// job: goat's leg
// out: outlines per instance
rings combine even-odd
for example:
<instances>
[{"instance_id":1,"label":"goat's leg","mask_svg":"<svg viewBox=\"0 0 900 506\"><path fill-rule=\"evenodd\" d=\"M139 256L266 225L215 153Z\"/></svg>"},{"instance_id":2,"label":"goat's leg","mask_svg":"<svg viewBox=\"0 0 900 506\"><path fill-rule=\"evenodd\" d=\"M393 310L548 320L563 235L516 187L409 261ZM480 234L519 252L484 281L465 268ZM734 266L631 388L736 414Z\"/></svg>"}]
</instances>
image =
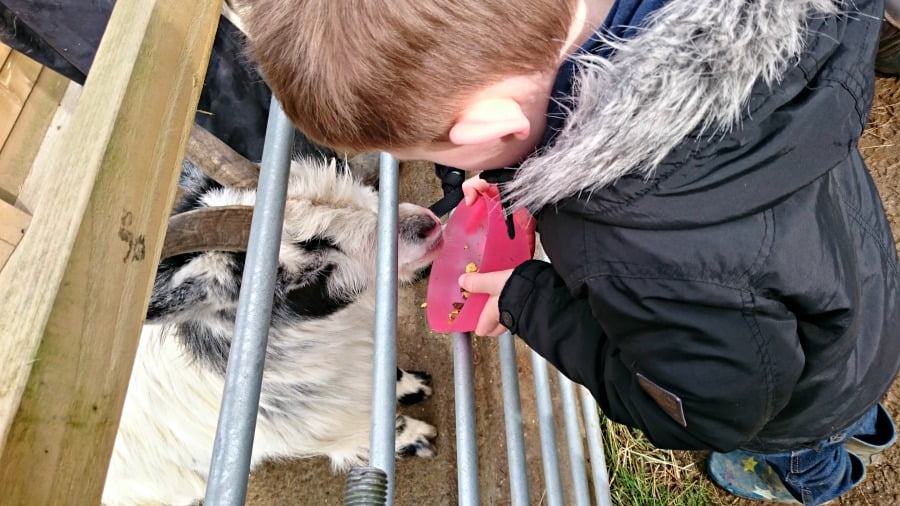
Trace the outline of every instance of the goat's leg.
<instances>
[{"instance_id":1,"label":"goat's leg","mask_svg":"<svg viewBox=\"0 0 900 506\"><path fill-rule=\"evenodd\" d=\"M423 457L432 457L436 454L434 448L430 440L436 437L437 433L436 428L422 421L403 415L397 415L395 423L396 435L395 443L396 453L398 457L412 456Z\"/></svg>"},{"instance_id":2,"label":"goat's leg","mask_svg":"<svg viewBox=\"0 0 900 506\"><path fill-rule=\"evenodd\" d=\"M410 405L418 403L432 395L431 382L431 376L427 373L420 371L407 371L397 368L396 375L396 394L398 402L403 405Z\"/></svg>"}]
</instances>

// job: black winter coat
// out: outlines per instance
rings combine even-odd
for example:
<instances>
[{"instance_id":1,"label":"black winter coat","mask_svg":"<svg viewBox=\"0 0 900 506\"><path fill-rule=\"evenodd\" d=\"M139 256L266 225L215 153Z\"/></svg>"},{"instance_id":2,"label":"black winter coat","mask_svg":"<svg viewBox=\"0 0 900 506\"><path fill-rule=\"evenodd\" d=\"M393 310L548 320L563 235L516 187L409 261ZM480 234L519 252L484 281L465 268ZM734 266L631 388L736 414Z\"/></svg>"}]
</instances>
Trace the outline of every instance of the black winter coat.
<instances>
[{"instance_id":1,"label":"black winter coat","mask_svg":"<svg viewBox=\"0 0 900 506\"><path fill-rule=\"evenodd\" d=\"M534 260L517 267L500 297L501 321L574 381L586 385L611 419L641 429L659 448L782 451L810 445L851 424L884 395L900 367L900 277L894 241L877 192L857 148L873 97L872 62L878 35L880 2L855 2L863 12L804 16L803 51L787 59L779 79L768 84L759 76L743 103L740 120L726 133L693 128L650 174L628 172L606 187L586 187L580 194L544 206L538 214L538 231L551 264Z\"/></svg>"}]
</instances>

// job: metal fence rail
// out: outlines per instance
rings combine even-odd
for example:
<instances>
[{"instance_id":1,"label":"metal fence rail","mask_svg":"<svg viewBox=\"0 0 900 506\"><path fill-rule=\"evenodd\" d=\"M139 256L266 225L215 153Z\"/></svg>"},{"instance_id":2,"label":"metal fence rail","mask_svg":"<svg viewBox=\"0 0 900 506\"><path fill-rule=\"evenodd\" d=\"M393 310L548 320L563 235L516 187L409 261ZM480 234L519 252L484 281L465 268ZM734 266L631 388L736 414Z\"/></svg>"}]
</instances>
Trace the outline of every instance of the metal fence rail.
<instances>
[{"instance_id":1,"label":"metal fence rail","mask_svg":"<svg viewBox=\"0 0 900 506\"><path fill-rule=\"evenodd\" d=\"M503 394L504 416L510 484L510 498L513 506L527 506L529 502L529 491L522 417L514 338L511 333L507 331L500 336L498 346Z\"/></svg>"},{"instance_id":2,"label":"metal fence rail","mask_svg":"<svg viewBox=\"0 0 900 506\"><path fill-rule=\"evenodd\" d=\"M262 163L258 193L237 316L236 333L230 354L205 503L212 505L240 505L245 501L272 301L272 295L283 216L293 131L279 104L273 99ZM392 156L381 154L380 163L377 272L371 443L369 467L355 468L348 477L344 500L347 505L394 505L396 364L397 294L398 163ZM610 505L608 479L601 440L597 404L588 392L559 374L558 378L574 504L591 505L591 483L594 503L603 506ZM459 505L471 506L479 505L478 456L471 337L468 333L454 333L453 340L458 483ZM498 341L501 371L511 503L516 506L528 505L530 498L514 338L506 332ZM566 505L561 476L551 381L546 361L531 351L541 443L545 505Z\"/></svg>"},{"instance_id":3,"label":"metal fence rail","mask_svg":"<svg viewBox=\"0 0 900 506\"><path fill-rule=\"evenodd\" d=\"M378 236L376 267L376 303L372 411L373 415L370 446L370 466L383 470L387 479L387 504L393 504L395 476L394 465L395 455L396 377L396 350L394 342L397 327L398 261L397 250L399 173L397 160L386 154L382 154L380 160Z\"/></svg>"},{"instance_id":4,"label":"metal fence rail","mask_svg":"<svg viewBox=\"0 0 900 506\"><path fill-rule=\"evenodd\" d=\"M579 385L578 389L582 403L583 415L586 427L586 434L589 450L593 484L596 504L600 506L611 506L610 487L601 435L600 421L598 415L599 409L596 401L585 387Z\"/></svg>"},{"instance_id":5,"label":"metal fence rail","mask_svg":"<svg viewBox=\"0 0 900 506\"><path fill-rule=\"evenodd\" d=\"M550 382L546 360L535 353L531 353L531 361L536 393L538 418L540 426L540 438L544 478L546 493L546 505L551 506L564 506L562 483L559 468L555 423Z\"/></svg>"},{"instance_id":6,"label":"metal fence rail","mask_svg":"<svg viewBox=\"0 0 900 506\"><path fill-rule=\"evenodd\" d=\"M458 487L459 493L458 504L462 506L477 506L479 502L478 469L475 417L474 386L474 376L471 345L471 336L467 333L453 333L452 337L454 344L454 378L455 392Z\"/></svg>"},{"instance_id":7,"label":"metal fence rail","mask_svg":"<svg viewBox=\"0 0 900 506\"><path fill-rule=\"evenodd\" d=\"M230 349L223 395L204 504L218 506L241 505L245 502L252 448L256 424L273 298L286 196L293 136L293 127L274 98L271 105L261 166L259 182L237 312L234 339Z\"/></svg>"},{"instance_id":8,"label":"metal fence rail","mask_svg":"<svg viewBox=\"0 0 900 506\"><path fill-rule=\"evenodd\" d=\"M560 372L558 376L562 400L566 437L568 445L569 465L572 478L575 504L579 506L590 506L591 502L585 464L584 449L578 420L579 414L574 391L575 385Z\"/></svg>"}]
</instances>

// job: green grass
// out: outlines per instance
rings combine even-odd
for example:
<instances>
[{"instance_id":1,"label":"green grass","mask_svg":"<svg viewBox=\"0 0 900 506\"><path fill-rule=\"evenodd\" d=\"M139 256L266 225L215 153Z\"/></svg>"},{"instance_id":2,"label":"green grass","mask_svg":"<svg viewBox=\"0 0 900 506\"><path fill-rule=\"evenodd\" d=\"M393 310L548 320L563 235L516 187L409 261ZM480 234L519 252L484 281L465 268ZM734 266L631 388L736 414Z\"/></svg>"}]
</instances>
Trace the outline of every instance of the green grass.
<instances>
[{"instance_id":1,"label":"green grass","mask_svg":"<svg viewBox=\"0 0 900 506\"><path fill-rule=\"evenodd\" d=\"M606 461L609 477L612 503L618 506L702 506L716 504L715 493L711 490L712 484L702 478L701 471L696 464L683 456L677 456L675 452L656 448L646 440L640 432L615 423L601 415Z\"/></svg>"}]
</instances>

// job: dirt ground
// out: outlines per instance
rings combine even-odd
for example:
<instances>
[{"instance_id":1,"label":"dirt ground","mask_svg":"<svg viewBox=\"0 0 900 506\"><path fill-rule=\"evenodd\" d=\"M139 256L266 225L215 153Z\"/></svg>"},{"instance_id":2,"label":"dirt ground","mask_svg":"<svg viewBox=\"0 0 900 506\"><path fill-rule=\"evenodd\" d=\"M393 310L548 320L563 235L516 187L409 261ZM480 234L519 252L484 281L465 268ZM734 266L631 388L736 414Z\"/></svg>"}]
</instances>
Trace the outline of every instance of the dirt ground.
<instances>
[{"instance_id":1,"label":"dirt ground","mask_svg":"<svg viewBox=\"0 0 900 506\"><path fill-rule=\"evenodd\" d=\"M398 364L404 368L429 371L434 377L434 396L419 405L400 411L434 424L439 432L436 444L438 455L431 459L403 459L397 462L396 505L450 505L457 504L455 429L453 398L453 350L449 336L430 333L419 305L424 299L425 282L401 289L398 329ZM476 338L473 343L479 449L480 503L487 505L510 505L497 347L494 340ZM870 124L860 144L880 191L900 249L900 78L879 78L876 89L877 96L870 118ZM255 506L296 505L340 505L343 499L344 475L331 473L324 458L302 461L274 463L263 466L251 475L247 504ZM869 468L865 482L838 501L839 505L900 505L900 447L886 451L882 465ZM531 504L543 504L540 454L528 351L519 343L517 347L522 405L531 488ZM439 190L429 166L422 164L405 164L401 168L401 200L427 205L438 198ZM898 380L883 401L895 420L900 420L900 384ZM714 504L749 506L761 503L736 499L714 488ZM700 461L703 455L682 453L685 462ZM561 422L556 421L558 441L562 443ZM560 446L560 459L565 462L565 447ZM570 489L564 467L564 488ZM699 473L703 466L697 465L694 472Z\"/></svg>"}]
</instances>

